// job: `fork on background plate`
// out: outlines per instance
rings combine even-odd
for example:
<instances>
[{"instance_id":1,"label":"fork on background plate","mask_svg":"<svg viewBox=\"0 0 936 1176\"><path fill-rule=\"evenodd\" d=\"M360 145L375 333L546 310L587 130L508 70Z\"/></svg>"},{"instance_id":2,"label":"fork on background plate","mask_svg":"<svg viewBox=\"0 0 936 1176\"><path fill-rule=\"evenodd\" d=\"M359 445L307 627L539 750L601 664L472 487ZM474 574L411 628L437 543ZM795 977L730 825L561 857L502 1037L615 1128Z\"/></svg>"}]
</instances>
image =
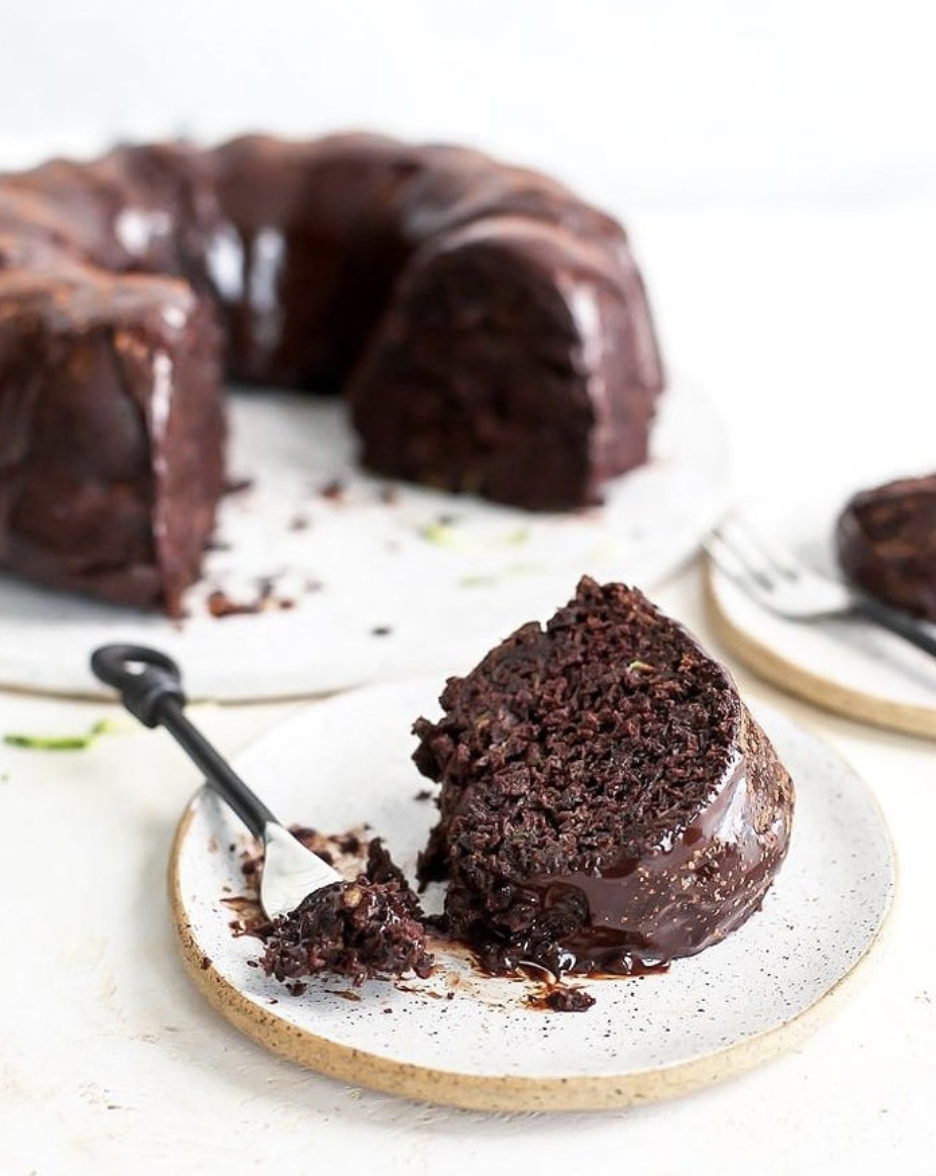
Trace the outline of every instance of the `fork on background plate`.
<instances>
[{"instance_id":1,"label":"fork on background plate","mask_svg":"<svg viewBox=\"0 0 936 1176\"><path fill-rule=\"evenodd\" d=\"M874 622L936 658L936 633L912 616L856 591L840 581L807 567L787 548L761 533L736 513L732 513L715 528L704 542L705 551L719 570L762 607L788 619L805 622L833 618L857 617Z\"/></svg>"}]
</instances>

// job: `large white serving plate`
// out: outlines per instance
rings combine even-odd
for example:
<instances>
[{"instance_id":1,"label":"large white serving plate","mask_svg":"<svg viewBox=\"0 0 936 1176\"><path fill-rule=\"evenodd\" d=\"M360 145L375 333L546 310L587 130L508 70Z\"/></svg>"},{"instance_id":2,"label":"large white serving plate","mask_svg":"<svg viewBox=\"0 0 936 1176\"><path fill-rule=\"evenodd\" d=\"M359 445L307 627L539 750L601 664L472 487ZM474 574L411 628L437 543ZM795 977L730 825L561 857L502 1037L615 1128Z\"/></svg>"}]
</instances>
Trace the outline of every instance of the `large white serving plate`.
<instances>
[{"instance_id":1,"label":"large white serving plate","mask_svg":"<svg viewBox=\"0 0 936 1176\"><path fill-rule=\"evenodd\" d=\"M353 434L340 401L261 390L232 395L231 474L253 479L253 486L224 500L217 536L226 549L210 552L204 579L187 594L188 618L181 622L108 606L0 575L0 686L92 696L101 692L87 668L89 652L100 643L127 640L161 647L182 662L191 696L232 701L322 693L362 683L468 667L516 626L535 617L544 619L569 598L582 573L652 588L690 556L726 501L728 476L724 426L704 396L678 381L663 396L649 465L611 483L604 506L568 515L540 515L406 485L374 479L356 466ZM205 597L217 587L238 603L257 599L259 579L274 577L274 598L294 602L294 608L219 619L208 614ZM343 489L338 497L322 496L321 490L337 480Z\"/></svg>"},{"instance_id":2,"label":"large white serving plate","mask_svg":"<svg viewBox=\"0 0 936 1176\"><path fill-rule=\"evenodd\" d=\"M580 982L597 1000L586 1013L548 1013L528 1007L526 982L480 976L464 952L438 943L436 972L426 981L368 982L356 991L336 977L318 977L297 997L250 964L260 955L258 940L231 934L229 898L245 892L241 853L251 844L236 818L206 789L197 794L181 820L171 860L170 888L183 956L196 985L237 1027L277 1053L349 1082L430 1101L487 1109L566 1109L617 1106L674 1095L745 1070L794 1045L834 1003L830 999L869 951L885 921L894 889L894 860L883 817L865 785L832 749L779 713L758 715L795 780L797 796L791 848L762 909L725 941L693 958L676 960L665 975ZM335 833L369 821L410 877L435 817L435 807L415 797L424 783L411 762L413 719L437 716L437 681L419 681L370 687L313 704L270 731L237 758L234 765L282 818ZM437 886L427 901L439 903Z\"/></svg>"}]
</instances>

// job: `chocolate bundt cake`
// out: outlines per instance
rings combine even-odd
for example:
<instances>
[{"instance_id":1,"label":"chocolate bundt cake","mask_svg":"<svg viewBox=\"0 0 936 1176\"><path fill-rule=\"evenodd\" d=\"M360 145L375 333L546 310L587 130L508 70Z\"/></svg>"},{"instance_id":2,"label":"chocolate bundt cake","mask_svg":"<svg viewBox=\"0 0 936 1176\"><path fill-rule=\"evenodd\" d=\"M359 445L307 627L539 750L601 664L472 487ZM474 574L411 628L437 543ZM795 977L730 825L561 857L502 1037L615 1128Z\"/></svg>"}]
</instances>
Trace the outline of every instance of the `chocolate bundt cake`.
<instances>
[{"instance_id":1,"label":"chocolate bundt cake","mask_svg":"<svg viewBox=\"0 0 936 1176\"><path fill-rule=\"evenodd\" d=\"M628 974L699 952L741 925L759 906L787 850L793 803L792 784L767 738L745 708L727 671L706 655L686 630L660 613L639 591L617 584L601 586L585 578L574 599L545 625L526 624L496 648L466 677L450 679L441 698L444 717L436 722L418 719L415 763L423 774L441 783L440 819L419 864L422 881L448 879L445 910L451 934L468 942L493 973L532 963L553 972Z\"/></svg>"},{"instance_id":2,"label":"chocolate bundt cake","mask_svg":"<svg viewBox=\"0 0 936 1176\"><path fill-rule=\"evenodd\" d=\"M898 480L858 493L849 500L837 521L836 540L839 563L848 579L864 591L886 603L936 623L936 473L925 476Z\"/></svg>"},{"instance_id":3,"label":"chocolate bundt cake","mask_svg":"<svg viewBox=\"0 0 936 1176\"><path fill-rule=\"evenodd\" d=\"M647 304L625 235L617 223L545 177L458 147L416 147L378 136L346 135L302 143L249 135L206 152L175 143L124 147L85 165L57 160L0 181L0 567L130 604L178 612L180 591L198 575L200 554L222 486L221 372L249 382L347 391L366 466L380 472L533 509L567 509L596 501L603 481L642 462L662 375Z\"/></svg>"}]
</instances>

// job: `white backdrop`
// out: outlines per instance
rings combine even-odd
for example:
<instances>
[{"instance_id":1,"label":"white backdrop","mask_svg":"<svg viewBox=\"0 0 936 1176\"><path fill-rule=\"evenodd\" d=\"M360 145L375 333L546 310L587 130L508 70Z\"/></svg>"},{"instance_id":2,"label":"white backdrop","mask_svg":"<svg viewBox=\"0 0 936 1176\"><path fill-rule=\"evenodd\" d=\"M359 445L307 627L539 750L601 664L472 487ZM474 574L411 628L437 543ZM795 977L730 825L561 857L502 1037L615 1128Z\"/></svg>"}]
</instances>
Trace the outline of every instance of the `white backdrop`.
<instances>
[{"instance_id":1,"label":"white backdrop","mask_svg":"<svg viewBox=\"0 0 936 1176\"><path fill-rule=\"evenodd\" d=\"M934 148L936 9L928 0L791 0L754 3L732 0L239 0L0 0L0 139L30 141L39 133L66 145L87 136L186 131L212 135L254 126L304 133L356 125L472 141L559 172L613 207L737 202L875 202L936 197L936 152Z\"/></svg>"},{"instance_id":2,"label":"white backdrop","mask_svg":"<svg viewBox=\"0 0 936 1176\"><path fill-rule=\"evenodd\" d=\"M936 3L920 0L406 0L0 0L0 168L58 149L95 149L117 137L186 133L208 139L254 127L303 135L356 126L474 143L556 173L626 220L644 269L668 365L708 390L728 424L738 490L744 494L789 481L867 484L879 476L933 468L936 426L936 351L931 342L936 301L936 67Z\"/></svg>"},{"instance_id":3,"label":"white backdrop","mask_svg":"<svg viewBox=\"0 0 936 1176\"><path fill-rule=\"evenodd\" d=\"M474 143L560 175L627 221L644 266L668 362L711 390L729 421L741 485L749 490L784 477L823 479L828 463L854 462L857 480L932 465L936 372L931 323L936 306L936 68L936 6L929 0L704 0L147 0L0 0L0 167L55 149L95 149L116 137L186 133L208 139L254 127L303 135L354 126ZM855 413L877 417L874 428L854 428Z\"/></svg>"}]
</instances>

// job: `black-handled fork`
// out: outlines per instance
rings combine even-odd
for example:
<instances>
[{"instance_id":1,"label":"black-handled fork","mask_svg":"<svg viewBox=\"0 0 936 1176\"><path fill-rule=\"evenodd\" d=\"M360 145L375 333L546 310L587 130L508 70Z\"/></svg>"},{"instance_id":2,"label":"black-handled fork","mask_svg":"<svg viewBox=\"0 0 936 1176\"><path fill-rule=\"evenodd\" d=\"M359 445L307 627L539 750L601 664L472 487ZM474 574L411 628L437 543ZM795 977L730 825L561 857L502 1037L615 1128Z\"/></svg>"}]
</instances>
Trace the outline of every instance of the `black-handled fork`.
<instances>
[{"instance_id":1,"label":"black-handled fork","mask_svg":"<svg viewBox=\"0 0 936 1176\"><path fill-rule=\"evenodd\" d=\"M169 656L157 650L132 644L111 644L96 649L91 656L91 669L99 680L116 689L125 708L148 728L164 727L205 774L207 784L230 806L254 836L263 843L265 857L260 890L261 905L268 919L294 910L310 893L343 880L339 873L298 841L281 823L185 715L186 700L179 667Z\"/></svg>"}]
</instances>

